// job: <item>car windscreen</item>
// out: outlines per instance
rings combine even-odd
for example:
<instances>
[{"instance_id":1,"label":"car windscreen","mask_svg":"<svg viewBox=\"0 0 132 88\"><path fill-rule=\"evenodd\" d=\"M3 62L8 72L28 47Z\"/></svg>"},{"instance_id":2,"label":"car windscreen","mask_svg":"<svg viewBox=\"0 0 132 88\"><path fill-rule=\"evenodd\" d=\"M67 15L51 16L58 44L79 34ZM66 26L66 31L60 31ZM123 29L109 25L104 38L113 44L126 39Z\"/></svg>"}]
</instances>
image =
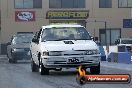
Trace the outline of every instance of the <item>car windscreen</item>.
<instances>
[{"instance_id":1,"label":"car windscreen","mask_svg":"<svg viewBox=\"0 0 132 88\"><path fill-rule=\"evenodd\" d=\"M18 34L20 35L15 36L12 41L13 44L17 44L26 43L31 43L32 37L33 39L33 34L24 34L26 35L22 34Z\"/></svg>"},{"instance_id":2,"label":"car windscreen","mask_svg":"<svg viewBox=\"0 0 132 88\"><path fill-rule=\"evenodd\" d=\"M132 44L132 40L121 40L121 44Z\"/></svg>"},{"instance_id":3,"label":"car windscreen","mask_svg":"<svg viewBox=\"0 0 132 88\"><path fill-rule=\"evenodd\" d=\"M84 27L56 27L52 28L47 28L43 30L42 38L42 42L47 41L54 41L69 40L91 40L91 37L87 31Z\"/></svg>"}]
</instances>

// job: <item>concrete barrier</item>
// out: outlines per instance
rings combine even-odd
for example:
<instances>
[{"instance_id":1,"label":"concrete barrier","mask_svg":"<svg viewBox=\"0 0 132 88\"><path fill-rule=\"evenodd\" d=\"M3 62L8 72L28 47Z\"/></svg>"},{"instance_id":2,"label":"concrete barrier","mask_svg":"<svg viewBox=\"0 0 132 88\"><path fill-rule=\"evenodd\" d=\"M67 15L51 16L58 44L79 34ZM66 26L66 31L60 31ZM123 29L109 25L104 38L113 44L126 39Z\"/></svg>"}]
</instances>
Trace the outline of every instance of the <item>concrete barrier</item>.
<instances>
[{"instance_id":1,"label":"concrete barrier","mask_svg":"<svg viewBox=\"0 0 132 88\"><path fill-rule=\"evenodd\" d=\"M113 52L109 54L107 60L108 58L108 62L122 63L128 64L132 64L132 53L128 52L123 52L113 53Z\"/></svg>"},{"instance_id":2,"label":"concrete barrier","mask_svg":"<svg viewBox=\"0 0 132 88\"><path fill-rule=\"evenodd\" d=\"M118 63L118 53L115 53L113 52L109 54L107 58L108 62L114 62Z\"/></svg>"},{"instance_id":3,"label":"concrete barrier","mask_svg":"<svg viewBox=\"0 0 132 88\"><path fill-rule=\"evenodd\" d=\"M107 59L110 53L112 53L125 52L127 52L126 48L125 50L123 46L118 46L114 45L112 46L103 46L106 57Z\"/></svg>"},{"instance_id":4,"label":"concrete barrier","mask_svg":"<svg viewBox=\"0 0 132 88\"><path fill-rule=\"evenodd\" d=\"M128 52L125 46L103 46L104 52L106 57L106 61L111 62L120 63L124 63L131 64L132 62L132 52ZM102 48L102 47L101 46L101 48ZM102 56L103 56L103 55L102 54Z\"/></svg>"},{"instance_id":5,"label":"concrete barrier","mask_svg":"<svg viewBox=\"0 0 132 88\"><path fill-rule=\"evenodd\" d=\"M118 46L109 46L109 52L118 52Z\"/></svg>"},{"instance_id":6,"label":"concrete barrier","mask_svg":"<svg viewBox=\"0 0 132 88\"><path fill-rule=\"evenodd\" d=\"M132 53L124 52L119 52L118 55L118 63L121 63L132 64Z\"/></svg>"}]
</instances>

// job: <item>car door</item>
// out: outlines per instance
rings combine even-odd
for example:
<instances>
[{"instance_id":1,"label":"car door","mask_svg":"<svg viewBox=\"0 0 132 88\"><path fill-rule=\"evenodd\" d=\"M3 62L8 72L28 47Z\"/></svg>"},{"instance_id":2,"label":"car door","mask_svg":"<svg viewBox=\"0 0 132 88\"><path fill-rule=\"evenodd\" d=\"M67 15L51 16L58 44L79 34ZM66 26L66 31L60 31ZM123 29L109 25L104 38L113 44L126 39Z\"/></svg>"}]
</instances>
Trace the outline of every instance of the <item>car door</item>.
<instances>
[{"instance_id":1,"label":"car door","mask_svg":"<svg viewBox=\"0 0 132 88\"><path fill-rule=\"evenodd\" d=\"M31 46L31 51L33 60L37 63L35 64L38 64L39 66L38 54L40 50L39 43L40 42L36 42L32 41ZM38 41L39 41L41 32L41 29L38 33L37 31L33 39L37 40Z\"/></svg>"},{"instance_id":2,"label":"car door","mask_svg":"<svg viewBox=\"0 0 132 88\"><path fill-rule=\"evenodd\" d=\"M36 63L36 54L35 50L37 49L36 46L37 43L34 41L33 40L37 39L38 33L39 32L36 32L32 40L30 47L32 58Z\"/></svg>"}]
</instances>

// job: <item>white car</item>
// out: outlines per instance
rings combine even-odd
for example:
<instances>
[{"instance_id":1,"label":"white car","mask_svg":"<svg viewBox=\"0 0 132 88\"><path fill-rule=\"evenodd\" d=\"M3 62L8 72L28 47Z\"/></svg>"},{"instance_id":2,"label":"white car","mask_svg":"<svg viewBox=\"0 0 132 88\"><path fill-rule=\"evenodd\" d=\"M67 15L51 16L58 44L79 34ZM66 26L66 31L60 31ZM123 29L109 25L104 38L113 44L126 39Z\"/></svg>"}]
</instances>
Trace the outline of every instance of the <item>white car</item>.
<instances>
[{"instance_id":1,"label":"white car","mask_svg":"<svg viewBox=\"0 0 132 88\"><path fill-rule=\"evenodd\" d=\"M42 26L39 32L37 32L32 40L31 47L30 45L31 55L31 64L32 72L39 71L41 75L45 75L49 74L49 70L54 70L61 71L62 68L77 68L81 65L86 71L86 68L90 68L90 72L94 74L99 74L100 72L100 56L99 49L95 42L92 39L90 35L84 27L80 25L61 24L59 25L52 25Z\"/></svg>"},{"instance_id":2,"label":"white car","mask_svg":"<svg viewBox=\"0 0 132 88\"><path fill-rule=\"evenodd\" d=\"M119 38L121 39L117 39L115 42L116 45L121 46L126 46L127 50L130 51L131 51L132 43L132 38Z\"/></svg>"}]
</instances>

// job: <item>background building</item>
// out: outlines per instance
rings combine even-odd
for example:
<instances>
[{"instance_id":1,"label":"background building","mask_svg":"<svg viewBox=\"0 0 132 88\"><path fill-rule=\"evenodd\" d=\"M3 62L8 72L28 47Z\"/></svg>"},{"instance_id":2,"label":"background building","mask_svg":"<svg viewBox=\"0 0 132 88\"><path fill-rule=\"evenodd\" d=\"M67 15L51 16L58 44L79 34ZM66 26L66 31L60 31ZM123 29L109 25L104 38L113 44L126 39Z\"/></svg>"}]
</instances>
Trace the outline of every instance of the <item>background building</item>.
<instances>
[{"instance_id":1,"label":"background building","mask_svg":"<svg viewBox=\"0 0 132 88\"><path fill-rule=\"evenodd\" d=\"M1 0L1 26L0 41L1 43L5 43L9 41L11 36L17 32L29 32L33 31L34 32L40 29L41 26L44 25L56 23L77 23L86 26L87 30L91 33L91 35L95 37L99 37L99 41L100 40L102 45L110 45L114 44L115 40L120 37L132 37L132 0Z\"/></svg>"}]
</instances>

